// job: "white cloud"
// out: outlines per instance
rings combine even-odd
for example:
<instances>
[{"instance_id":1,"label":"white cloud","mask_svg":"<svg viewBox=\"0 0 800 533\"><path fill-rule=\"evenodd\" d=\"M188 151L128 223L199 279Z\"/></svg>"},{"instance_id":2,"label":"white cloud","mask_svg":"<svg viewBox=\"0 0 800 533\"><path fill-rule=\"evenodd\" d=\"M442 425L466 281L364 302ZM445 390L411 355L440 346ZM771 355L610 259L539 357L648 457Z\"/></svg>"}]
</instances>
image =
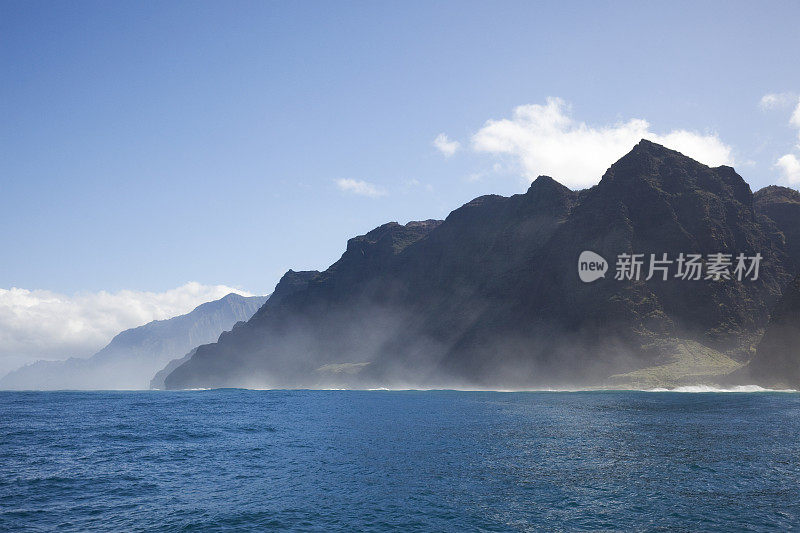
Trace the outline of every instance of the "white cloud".
<instances>
[{"instance_id":1,"label":"white cloud","mask_svg":"<svg viewBox=\"0 0 800 533\"><path fill-rule=\"evenodd\" d=\"M370 183L365 181L350 179L339 179L335 181L337 186L342 191L358 195L372 197L377 197L385 195L385 191Z\"/></svg>"},{"instance_id":2,"label":"white cloud","mask_svg":"<svg viewBox=\"0 0 800 533\"><path fill-rule=\"evenodd\" d=\"M664 135L652 133L645 134L644 138L678 151L709 166L734 165L734 160L731 147L722 142L716 134L710 135L704 135L686 130L674 130Z\"/></svg>"},{"instance_id":3,"label":"white cloud","mask_svg":"<svg viewBox=\"0 0 800 533\"><path fill-rule=\"evenodd\" d=\"M30 290L18 288L0 289L0 376L22 365L41 359L65 359L69 357L87 357L99 350L121 331L159 319L165 319L187 313L202 303L220 298L232 292L249 295L243 291L222 285L211 286L190 282L180 287L159 293L125 290L114 292L81 293L69 296L45 290Z\"/></svg>"},{"instance_id":4,"label":"white cloud","mask_svg":"<svg viewBox=\"0 0 800 533\"><path fill-rule=\"evenodd\" d=\"M446 157L449 157L453 155L459 150L461 146L459 142L454 140L450 140L445 133L440 133L434 140L432 144Z\"/></svg>"},{"instance_id":5,"label":"white cloud","mask_svg":"<svg viewBox=\"0 0 800 533\"><path fill-rule=\"evenodd\" d=\"M779 109L788 108L794 106L792 114L789 121L791 126L800 129L800 98L796 93L787 92L783 93L770 93L763 96L760 102L761 109ZM800 131L798 131L798 137L800 140Z\"/></svg>"},{"instance_id":6,"label":"white cloud","mask_svg":"<svg viewBox=\"0 0 800 533\"><path fill-rule=\"evenodd\" d=\"M800 185L800 161L794 154L787 154L778 159L775 165L777 167L781 170L783 181L790 185Z\"/></svg>"},{"instance_id":7,"label":"white cloud","mask_svg":"<svg viewBox=\"0 0 800 533\"><path fill-rule=\"evenodd\" d=\"M770 93L763 96L758 105L763 109L777 109L790 106L794 102L795 98L792 93L784 92L786 93Z\"/></svg>"},{"instance_id":8,"label":"white cloud","mask_svg":"<svg viewBox=\"0 0 800 533\"><path fill-rule=\"evenodd\" d=\"M791 153L784 155L778 159L775 165L781 172L783 181L788 184L795 186L800 185L800 159L795 155ZM795 148L800 150L800 98L797 97L795 106L789 121L791 126L798 128L798 144Z\"/></svg>"},{"instance_id":9,"label":"white cloud","mask_svg":"<svg viewBox=\"0 0 800 533\"><path fill-rule=\"evenodd\" d=\"M685 130L674 130L665 134L651 132L649 123L642 119L633 119L608 126L595 127L573 120L569 115L569 106L561 98L548 98L545 105L534 104L518 106L510 119L490 120L472 137L473 148L479 152L511 156L518 161L527 179L532 180L538 175L547 174L573 188L586 187L596 183L611 164L628 152L640 139L645 138L681 152L703 163L713 166L733 163L731 148L714 135L705 135Z\"/></svg>"},{"instance_id":10,"label":"white cloud","mask_svg":"<svg viewBox=\"0 0 800 533\"><path fill-rule=\"evenodd\" d=\"M791 117L790 122L794 127L800 128L800 100L799 98L796 106Z\"/></svg>"}]
</instances>

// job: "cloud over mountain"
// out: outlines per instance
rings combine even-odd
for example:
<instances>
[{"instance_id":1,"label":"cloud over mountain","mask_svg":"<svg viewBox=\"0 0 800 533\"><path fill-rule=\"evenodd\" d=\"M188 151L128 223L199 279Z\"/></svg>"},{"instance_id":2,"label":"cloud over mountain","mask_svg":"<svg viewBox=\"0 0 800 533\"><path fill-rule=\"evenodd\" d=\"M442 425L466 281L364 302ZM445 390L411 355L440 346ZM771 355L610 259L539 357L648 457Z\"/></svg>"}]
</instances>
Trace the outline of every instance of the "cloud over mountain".
<instances>
[{"instance_id":1,"label":"cloud over mountain","mask_svg":"<svg viewBox=\"0 0 800 533\"><path fill-rule=\"evenodd\" d=\"M594 185L609 166L623 155L640 139L645 138L681 152L707 165L714 166L733 163L731 147L722 142L716 134L702 134L686 130L675 130L662 134L654 133L646 120L636 118L610 125L594 126L571 118L569 105L563 99L551 97L543 104L522 105L515 108L510 118L488 120L472 139L474 151L511 157L517 161L524 175L532 181L539 174L558 176L566 186L580 188Z\"/></svg>"},{"instance_id":2,"label":"cloud over mountain","mask_svg":"<svg viewBox=\"0 0 800 533\"><path fill-rule=\"evenodd\" d=\"M779 158L775 165L781 172L783 180L787 184L796 186L800 184L800 160L793 154L786 154Z\"/></svg>"},{"instance_id":3,"label":"cloud over mountain","mask_svg":"<svg viewBox=\"0 0 800 533\"><path fill-rule=\"evenodd\" d=\"M792 105L793 110L789 118L789 125L797 130L798 143L794 146L795 152L800 151L800 98L792 93L771 93L762 97L760 104L763 109L784 109ZM796 186L800 185L800 158L794 153L788 153L783 155L776 161L774 165L780 172L782 180L785 184Z\"/></svg>"},{"instance_id":4,"label":"cloud over mountain","mask_svg":"<svg viewBox=\"0 0 800 533\"><path fill-rule=\"evenodd\" d=\"M120 331L156 320L166 319L189 312L199 304L220 298L232 292L248 296L248 292L222 285L204 285L193 281L182 286L162 292L124 290L116 292L79 293L71 296L40 289L29 290L20 288L0 289L0 375L20 366L39 359L63 359L74 356L85 357L95 352Z\"/></svg>"}]
</instances>

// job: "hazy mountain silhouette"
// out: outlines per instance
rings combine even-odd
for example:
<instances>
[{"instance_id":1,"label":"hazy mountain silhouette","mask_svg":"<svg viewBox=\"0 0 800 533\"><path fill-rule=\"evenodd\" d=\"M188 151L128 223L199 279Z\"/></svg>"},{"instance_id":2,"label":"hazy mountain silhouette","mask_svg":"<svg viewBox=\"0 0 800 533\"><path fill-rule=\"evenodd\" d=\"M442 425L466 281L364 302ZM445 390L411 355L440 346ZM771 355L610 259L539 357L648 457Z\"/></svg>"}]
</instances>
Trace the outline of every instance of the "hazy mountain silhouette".
<instances>
[{"instance_id":1,"label":"hazy mountain silhouette","mask_svg":"<svg viewBox=\"0 0 800 533\"><path fill-rule=\"evenodd\" d=\"M230 294L219 300L202 304L189 313L166 320L154 321L142 326L121 332L104 348L89 358L71 358L65 361L40 361L23 367L8 374L0 380L0 389L27 389L42 390L65 389L142 389L147 388L153 375L172 359L200 345L215 341L221 333L232 328L236 322L248 320L265 301L267 297L245 297L235 294Z\"/></svg>"}]
</instances>

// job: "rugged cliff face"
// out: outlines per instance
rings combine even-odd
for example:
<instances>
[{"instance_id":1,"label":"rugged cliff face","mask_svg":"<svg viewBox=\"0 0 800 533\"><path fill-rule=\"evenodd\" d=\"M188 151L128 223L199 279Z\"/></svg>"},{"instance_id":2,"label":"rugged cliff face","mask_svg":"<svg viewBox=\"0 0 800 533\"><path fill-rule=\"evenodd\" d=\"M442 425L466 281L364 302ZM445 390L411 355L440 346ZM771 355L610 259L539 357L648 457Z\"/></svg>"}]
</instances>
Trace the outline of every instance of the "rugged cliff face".
<instances>
[{"instance_id":1,"label":"rugged cliff face","mask_svg":"<svg viewBox=\"0 0 800 533\"><path fill-rule=\"evenodd\" d=\"M42 390L65 389L143 389L147 388L153 375L172 359L186 353L201 344L212 342L237 322L248 320L259 307L266 301L266 297L245 297L235 294L231 294L221 299L200 305L191 312L168 320L154 321L143 326L121 332L105 347L92 357L84 359L72 358L65 361L43 361L32 364L10 373L0 380L0 389L27 389Z\"/></svg>"},{"instance_id":2,"label":"rugged cliff face","mask_svg":"<svg viewBox=\"0 0 800 533\"><path fill-rule=\"evenodd\" d=\"M755 383L768 387L785 387L800 388L800 276L784 292L783 296L772 311L769 324L763 337L760 341L755 355L747 366L735 373L734 377L737 382ZM757 212L768 219L767 223L772 223L779 238L785 241L786 249L796 272L800 266L800 193L793 189L777 186L769 186L755 193L755 207Z\"/></svg>"},{"instance_id":3,"label":"rugged cliff face","mask_svg":"<svg viewBox=\"0 0 800 533\"><path fill-rule=\"evenodd\" d=\"M350 241L342 258L323 273L288 273L275 290L288 295L264 306L250 321L222 336L217 344L205 346L166 378L166 387L253 386L472 386L505 387L620 384L638 380L657 385L670 373L697 380L730 372L749 359L775 302L794 275L794 262L787 255L792 239L768 215L757 213L749 186L729 167L710 168L656 144L644 140L609 169L595 188L575 193L548 177L540 177L522 195L481 197L452 212L445 220L385 225ZM758 280L719 279L684 280L675 278L677 266L673 263L666 282L658 275L647 281L650 254L675 260L681 254L721 254L763 256ZM607 259L610 269L605 278L587 284L577 276L578 256L587 249ZM644 254L643 272L639 280L615 280L615 263L620 254Z\"/></svg>"},{"instance_id":4,"label":"rugged cliff face","mask_svg":"<svg viewBox=\"0 0 800 533\"><path fill-rule=\"evenodd\" d=\"M200 347L192 358L169 375L164 382L168 388L180 387L175 383L193 383L208 382L209 377L216 385L293 386L326 378L316 370L330 363L362 363L375 354L390 331L398 326L398 313L403 312L395 304L403 291L408 289L391 276L401 262L402 252L436 228L440 221L411 222L404 226L394 223L386 224L362 236L351 239L342 258L324 272L287 272L274 291L280 297L270 301L248 322L221 336L217 344Z\"/></svg>"},{"instance_id":5,"label":"rugged cliff face","mask_svg":"<svg viewBox=\"0 0 800 533\"><path fill-rule=\"evenodd\" d=\"M756 212L772 220L786 242L786 251L796 268L800 268L800 192L790 188L778 186L769 186L756 192L754 196L754 203Z\"/></svg>"},{"instance_id":6,"label":"rugged cliff face","mask_svg":"<svg viewBox=\"0 0 800 533\"><path fill-rule=\"evenodd\" d=\"M750 363L743 371L741 380L753 382L769 387L787 388L800 388L800 276L788 287L780 301L773 311L769 324L763 337L758 346L757 354Z\"/></svg>"}]
</instances>

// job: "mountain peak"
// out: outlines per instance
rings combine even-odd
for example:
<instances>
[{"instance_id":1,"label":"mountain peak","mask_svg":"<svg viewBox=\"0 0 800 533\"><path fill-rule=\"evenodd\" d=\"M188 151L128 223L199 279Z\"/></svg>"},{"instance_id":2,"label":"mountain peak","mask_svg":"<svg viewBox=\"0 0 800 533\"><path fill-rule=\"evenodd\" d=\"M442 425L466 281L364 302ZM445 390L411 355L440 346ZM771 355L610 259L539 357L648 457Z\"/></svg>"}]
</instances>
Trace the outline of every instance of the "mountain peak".
<instances>
[{"instance_id":1,"label":"mountain peak","mask_svg":"<svg viewBox=\"0 0 800 533\"><path fill-rule=\"evenodd\" d=\"M544 175L540 175L532 182L527 192L529 193L534 192L538 192L547 190L556 191L570 190L552 177Z\"/></svg>"},{"instance_id":2,"label":"mountain peak","mask_svg":"<svg viewBox=\"0 0 800 533\"><path fill-rule=\"evenodd\" d=\"M538 212L544 212L549 213L554 216L563 216L572 208L578 194L549 176L541 175L531 184L524 196L526 206L533 209Z\"/></svg>"},{"instance_id":3,"label":"mountain peak","mask_svg":"<svg viewBox=\"0 0 800 533\"><path fill-rule=\"evenodd\" d=\"M730 166L721 166L713 168L701 163L686 155L643 138L630 152L611 165L601 180L601 186L614 188L649 187L673 194L680 194L690 191L703 191L724 198L732 197L746 206L752 206L752 193L748 184Z\"/></svg>"},{"instance_id":4,"label":"mountain peak","mask_svg":"<svg viewBox=\"0 0 800 533\"><path fill-rule=\"evenodd\" d=\"M221 307L225 305L238 304L249 301L255 301L261 299L266 300L266 297L260 296L253 296L249 297L243 296L237 293L232 292L219 299L203 303L194 308L190 313L199 313L208 310Z\"/></svg>"},{"instance_id":5,"label":"mountain peak","mask_svg":"<svg viewBox=\"0 0 800 533\"><path fill-rule=\"evenodd\" d=\"M693 159L675 150L666 147L662 145L643 138L634 146L630 152L621 158L617 163L628 160L639 160L645 158L652 158L659 159L671 158L695 161Z\"/></svg>"},{"instance_id":6,"label":"mountain peak","mask_svg":"<svg viewBox=\"0 0 800 533\"><path fill-rule=\"evenodd\" d=\"M643 138L635 145L634 149L647 150L669 150L662 145L649 140L645 138Z\"/></svg>"},{"instance_id":7,"label":"mountain peak","mask_svg":"<svg viewBox=\"0 0 800 533\"><path fill-rule=\"evenodd\" d=\"M314 270L310 271L296 271L289 269L281 278L274 290L268 301L270 306L274 306L278 304L287 297L297 292L305 289L313 278L319 274L319 271ZM259 317L265 310L267 306L265 305L254 314Z\"/></svg>"},{"instance_id":8,"label":"mountain peak","mask_svg":"<svg viewBox=\"0 0 800 533\"><path fill-rule=\"evenodd\" d=\"M794 189L787 187L771 185L758 190L754 195L757 203L773 203L771 204L779 203L800 204L800 192Z\"/></svg>"}]
</instances>

